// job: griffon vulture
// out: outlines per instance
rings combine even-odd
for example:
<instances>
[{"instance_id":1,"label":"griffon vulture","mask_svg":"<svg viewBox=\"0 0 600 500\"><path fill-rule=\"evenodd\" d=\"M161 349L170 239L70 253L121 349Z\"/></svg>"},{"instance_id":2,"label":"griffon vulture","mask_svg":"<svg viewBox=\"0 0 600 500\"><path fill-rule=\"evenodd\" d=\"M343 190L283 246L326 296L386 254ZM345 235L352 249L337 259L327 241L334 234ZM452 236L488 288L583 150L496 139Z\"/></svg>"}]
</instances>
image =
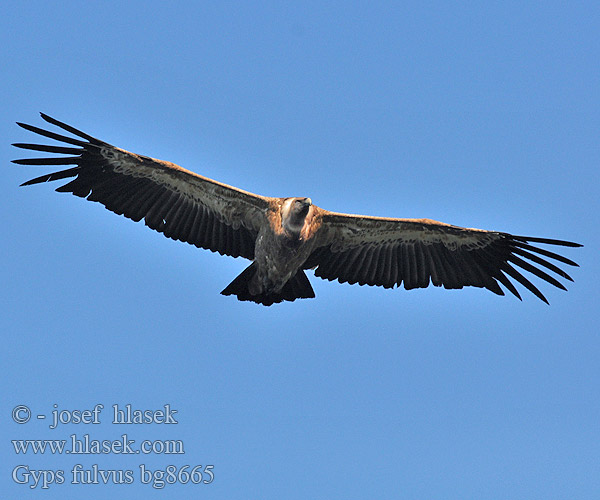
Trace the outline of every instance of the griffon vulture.
<instances>
[{"instance_id":1,"label":"griffon vulture","mask_svg":"<svg viewBox=\"0 0 600 500\"><path fill-rule=\"evenodd\" d=\"M330 212L314 205L309 197L277 198L261 196L206 178L172 163L128 152L93 137L42 113L44 120L78 137L74 138L18 122L23 129L67 144L57 146L22 143L12 144L21 149L63 154L70 156L13 160L19 165L73 165L68 168L27 181L22 186L75 177L71 181L55 189L101 203L109 210L136 221L144 219L147 226L171 238L222 254L250 259L252 263L220 293L265 305L315 296L304 270L314 269L316 276L332 281L382 286L386 288L403 285L405 289L424 288L431 284L454 290L469 286L486 288L499 295L505 295L500 283L520 300L520 296L510 277L547 303L546 299L534 284L516 269L522 269L561 289L566 287L543 268L567 280L573 279L551 260L572 266L578 265L565 257L533 244L579 247L577 243L553 239L518 236L503 232L458 227L428 219L408 219L362 216Z\"/></svg>"}]
</instances>

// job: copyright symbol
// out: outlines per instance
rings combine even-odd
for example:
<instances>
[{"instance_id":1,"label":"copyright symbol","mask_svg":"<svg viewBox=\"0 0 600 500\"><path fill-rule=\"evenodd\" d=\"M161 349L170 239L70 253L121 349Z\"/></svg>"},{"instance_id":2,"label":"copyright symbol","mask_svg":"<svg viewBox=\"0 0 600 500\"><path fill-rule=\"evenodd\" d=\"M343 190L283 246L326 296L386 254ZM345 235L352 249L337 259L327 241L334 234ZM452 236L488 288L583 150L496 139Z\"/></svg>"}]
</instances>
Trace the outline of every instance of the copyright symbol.
<instances>
[{"instance_id":1,"label":"copyright symbol","mask_svg":"<svg viewBox=\"0 0 600 500\"><path fill-rule=\"evenodd\" d=\"M31 417L31 411L27 406L23 405L17 405L12 411L12 417L15 422L21 424L27 423Z\"/></svg>"}]
</instances>

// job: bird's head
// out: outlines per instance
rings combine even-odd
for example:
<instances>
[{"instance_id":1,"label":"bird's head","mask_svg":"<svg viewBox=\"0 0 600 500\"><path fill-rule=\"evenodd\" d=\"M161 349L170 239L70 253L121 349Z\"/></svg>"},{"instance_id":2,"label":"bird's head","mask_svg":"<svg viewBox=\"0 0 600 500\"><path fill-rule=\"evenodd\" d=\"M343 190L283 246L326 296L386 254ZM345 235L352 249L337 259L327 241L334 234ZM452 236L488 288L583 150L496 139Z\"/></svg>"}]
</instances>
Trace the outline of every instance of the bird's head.
<instances>
[{"instance_id":1,"label":"bird's head","mask_svg":"<svg viewBox=\"0 0 600 500\"><path fill-rule=\"evenodd\" d=\"M311 205L312 205L312 200L309 198L292 198L291 211L293 214L297 214L298 216L305 217L307 214Z\"/></svg>"},{"instance_id":2,"label":"bird's head","mask_svg":"<svg viewBox=\"0 0 600 500\"><path fill-rule=\"evenodd\" d=\"M282 225L291 234L298 235L302 229L306 218L312 205L312 200L309 198L288 198L283 202L282 209Z\"/></svg>"}]
</instances>

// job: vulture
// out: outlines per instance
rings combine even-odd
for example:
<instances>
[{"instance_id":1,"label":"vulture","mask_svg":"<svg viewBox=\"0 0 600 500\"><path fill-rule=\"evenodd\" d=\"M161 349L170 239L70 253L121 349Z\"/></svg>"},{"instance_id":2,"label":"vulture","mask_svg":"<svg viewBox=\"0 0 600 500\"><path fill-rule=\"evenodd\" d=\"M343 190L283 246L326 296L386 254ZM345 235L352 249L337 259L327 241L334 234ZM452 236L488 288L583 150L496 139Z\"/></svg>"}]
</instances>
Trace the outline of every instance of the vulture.
<instances>
[{"instance_id":1,"label":"vulture","mask_svg":"<svg viewBox=\"0 0 600 500\"><path fill-rule=\"evenodd\" d=\"M47 122L67 132L69 136L18 122L19 127L63 144L57 145L15 143L16 148L59 154L63 156L19 159L12 162L22 165L63 166L61 170L46 174L23 183L27 185L74 178L56 189L103 204L108 210L137 222L143 219L146 225L168 237L225 255L248 258L252 263L220 293L267 306L277 303L316 296L304 271L312 269L319 278L343 283L412 289L427 287L431 284L449 289L460 289L467 286L485 288L498 295L505 295L501 285L521 300L514 282L519 283L544 302L549 303L538 288L522 274L523 270L556 287L567 290L555 276L574 281L558 264L577 266L572 260L538 245L581 247L577 243L554 239L513 235L505 232L465 228L427 219L388 218L337 213L318 208L308 197L277 198L257 195L202 176L172 163L129 152L102 141L42 113L41 117Z\"/></svg>"}]
</instances>

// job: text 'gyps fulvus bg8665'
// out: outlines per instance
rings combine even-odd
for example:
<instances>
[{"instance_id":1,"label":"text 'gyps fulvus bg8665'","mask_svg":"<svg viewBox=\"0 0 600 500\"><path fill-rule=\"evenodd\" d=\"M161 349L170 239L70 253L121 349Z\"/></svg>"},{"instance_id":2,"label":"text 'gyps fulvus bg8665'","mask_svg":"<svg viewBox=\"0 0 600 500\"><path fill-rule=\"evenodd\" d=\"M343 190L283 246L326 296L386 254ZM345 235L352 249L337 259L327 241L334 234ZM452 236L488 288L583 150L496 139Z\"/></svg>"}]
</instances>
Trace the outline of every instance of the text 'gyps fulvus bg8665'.
<instances>
[{"instance_id":1,"label":"text 'gyps fulvus bg8665'","mask_svg":"<svg viewBox=\"0 0 600 500\"><path fill-rule=\"evenodd\" d=\"M42 113L44 120L78 137L74 138L20 123L27 130L67 144L58 146L18 143L13 145L22 149L70 155L60 157L21 159L13 162L25 165L73 165L69 168L32 179L22 185L27 185L75 177L57 190L102 203L109 210L136 221L144 219L147 226L171 238L234 257L245 257L253 262L220 293L268 306L274 303L315 296L304 270L314 269L316 276L329 280L380 286L387 288L403 285L407 289L426 287L431 284L457 290L465 286L483 287L499 295L505 295L500 284L520 299L511 277L542 300L548 302L537 287L515 268L520 268L561 289L566 287L542 268L572 282L571 277L551 261L574 266L578 265L566 257L534 245L538 244L579 247L577 243L553 239L518 236L503 232L458 227L428 219L408 219L373 217L330 212L313 205L311 198L276 198L260 196L201 176L172 163L128 152L97 139Z\"/></svg>"}]
</instances>

